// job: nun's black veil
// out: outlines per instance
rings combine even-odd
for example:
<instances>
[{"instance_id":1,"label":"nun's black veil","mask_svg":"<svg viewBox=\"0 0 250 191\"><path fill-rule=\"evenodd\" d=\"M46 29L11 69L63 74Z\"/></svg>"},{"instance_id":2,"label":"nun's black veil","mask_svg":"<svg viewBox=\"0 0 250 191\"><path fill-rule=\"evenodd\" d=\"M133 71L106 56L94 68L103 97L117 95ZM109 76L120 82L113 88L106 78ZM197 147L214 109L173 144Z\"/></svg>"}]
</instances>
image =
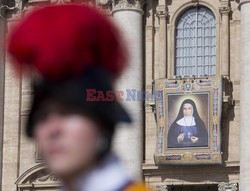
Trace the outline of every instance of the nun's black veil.
<instances>
[{"instance_id":1,"label":"nun's black veil","mask_svg":"<svg viewBox=\"0 0 250 191\"><path fill-rule=\"evenodd\" d=\"M170 127L167 138L168 146L170 148L180 147L184 147L184 145L179 144L177 141L177 137L179 136L180 132L179 127L178 129L177 121L183 118L184 117L183 108L184 104L191 104L193 107L193 115L196 125L198 129L198 133L199 143L198 141L195 145L194 143L193 146L201 147L206 146L208 146L208 133L205 125L203 121L200 117L198 113L196 105L193 100L189 99L185 99L187 100L184 100L180 107L179 112L177 117Z\"/></svg>"},{"instance_id":2,"label":"nun's black veil","mask_svg":"<svg viewBox=\"0 0 250 191\"><path fill-rule=\"evenodd\" d=\"M195 119L195 121L197 125L205 127L205 125L203 121L201 119L199 115L197 110L196 105L193 100L189 99L185 99L187 100L184 100L180 107L178 115L173 124L177 122L179 120L184 117L183 110L183 108L184 104L188 104L187 103L192 105L193 107L193 116Z\"/></svg>"}]
</instances>

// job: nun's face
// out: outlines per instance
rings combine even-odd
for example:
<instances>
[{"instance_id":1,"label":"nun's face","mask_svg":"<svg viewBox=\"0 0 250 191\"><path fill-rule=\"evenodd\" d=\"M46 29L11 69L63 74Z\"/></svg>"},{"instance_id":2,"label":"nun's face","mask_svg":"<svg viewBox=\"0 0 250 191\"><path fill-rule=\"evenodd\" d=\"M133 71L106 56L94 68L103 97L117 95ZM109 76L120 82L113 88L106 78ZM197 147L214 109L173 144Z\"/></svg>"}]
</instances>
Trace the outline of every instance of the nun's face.
<instances>
[{"instance_id":1,"label":"nun's face","mask_svg":"<svg viewBox=\"0 0 250 191\"><path fill-rule=\"evenodd\" d=\"M183 105L183 115L186 117L191 116L193 112L193 106L191 104L187 103Z\"/></svg>"},{"instance_id":2,"label":"nun's face","mask_svg":"<svg viewBox=\"0 0 250 191\"><path fill-rule=\"evenodd\" d=\"M44 158L47 164L51 171L61 178L67 178L67 176L76 176L84 170L90 167L94 163L96 155L98 142L100 139L100 135L97 124L92 120L79 114L60 115L55 113L52 113L45 119L37 123L35 129L34 133L35 137L40 145L42 152Z\"/></svg>"}]
</instances>

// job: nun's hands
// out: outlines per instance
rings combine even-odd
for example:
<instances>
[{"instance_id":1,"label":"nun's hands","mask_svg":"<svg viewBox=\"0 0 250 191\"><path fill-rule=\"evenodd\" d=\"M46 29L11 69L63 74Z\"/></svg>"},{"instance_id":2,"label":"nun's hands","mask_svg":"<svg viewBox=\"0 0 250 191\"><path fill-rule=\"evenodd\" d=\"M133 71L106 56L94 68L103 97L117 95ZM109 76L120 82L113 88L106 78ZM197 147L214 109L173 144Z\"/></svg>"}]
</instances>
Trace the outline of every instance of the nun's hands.
<instances>
[{"instance_id":1,"label":"nun's hands","mask_svg":"<svg viewBox=\"0 0 250 191\"><path fill-rule=\"evenodd\" d=\"M178 143L183 142L185 137L185 134L183 133L181 134L177 137Z\"/></svg>"},{"instance_id":2,"label":"nun's hands","mask_svg":"<svg viewBox=\"0 0 250 191\"><path fill-rule=\"evenodd\" d=\"M198 142L199 138L194 136L192 136L191 139L192 143L194 143Z\"/></svg>"}]
</instances>

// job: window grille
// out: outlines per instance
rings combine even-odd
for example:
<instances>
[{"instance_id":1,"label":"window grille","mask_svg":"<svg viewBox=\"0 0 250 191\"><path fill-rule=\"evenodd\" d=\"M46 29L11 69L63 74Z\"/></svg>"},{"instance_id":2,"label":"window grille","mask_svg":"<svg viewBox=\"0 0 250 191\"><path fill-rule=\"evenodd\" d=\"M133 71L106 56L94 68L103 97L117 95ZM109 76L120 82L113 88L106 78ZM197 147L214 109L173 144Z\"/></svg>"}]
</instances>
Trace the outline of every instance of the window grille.
<instances>
[{"instance_id":1,"label":"window grille","mask_svg":"<svg viewBox=\"0 0 250 191\"><path fill-rule=\"evenodd\" d=\"M176 56L175 75L184 77L195 76L210 76L216 74L216 22L215 17L212 11L207 8L203 7L195 7L188 10L181 15L178 20L176 27Z\"/></svg>"}]
</instances>

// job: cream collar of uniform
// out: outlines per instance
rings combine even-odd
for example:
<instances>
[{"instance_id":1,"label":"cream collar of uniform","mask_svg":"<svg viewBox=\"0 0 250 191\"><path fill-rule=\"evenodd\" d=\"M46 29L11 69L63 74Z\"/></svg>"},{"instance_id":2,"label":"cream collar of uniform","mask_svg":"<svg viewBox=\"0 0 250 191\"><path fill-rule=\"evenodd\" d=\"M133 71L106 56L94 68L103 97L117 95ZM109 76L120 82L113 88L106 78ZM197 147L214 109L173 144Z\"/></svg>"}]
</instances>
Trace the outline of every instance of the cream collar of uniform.
<instances>
[{"instance_id":1,"label":"cream collar of uniform","mask_svg":"<svg viewBox=\"0 0 250 191\"><path fill-rule=\"evenodd\" d=\"M123 166L121 162L116 155L112 154L111 154L107 156L106 157L102 163L101 163L95 168L86 175L82 176L81 176L75 181L76 191L117 191L125 186L132 181L130 177ZM66 188L65 191L67 191Z\"/></svg>"}]
</instances>

